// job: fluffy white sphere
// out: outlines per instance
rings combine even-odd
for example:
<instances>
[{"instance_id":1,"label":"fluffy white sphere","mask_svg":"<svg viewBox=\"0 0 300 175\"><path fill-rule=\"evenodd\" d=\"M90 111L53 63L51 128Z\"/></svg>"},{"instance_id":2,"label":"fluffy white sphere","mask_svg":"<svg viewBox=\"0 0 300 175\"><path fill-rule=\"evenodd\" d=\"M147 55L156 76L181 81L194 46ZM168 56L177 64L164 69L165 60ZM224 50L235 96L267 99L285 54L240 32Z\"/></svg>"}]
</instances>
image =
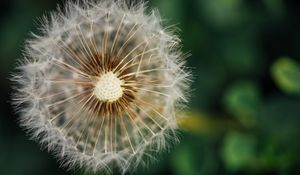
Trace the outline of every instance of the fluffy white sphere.
<instances>
[{"instance_id":1,"label":"fluffy white sphere","mask_svg":"<svg viewBox=\"0 0 300 175\"><path fill-rule=\"evenodd\" d=\"M94 171L103 170L110 173L112 167L116 167L123 173L129 170L133 170L138 164L153 158L159 152L167 147L167 140L176 141L176 123L175 112L186 99L187 85L189 74L184 67L183 57L179 49L179 39L169 31L162 28L160 18L154 10L147 14L143 3L130 6L121 1L107 1L98 2L86 1L80 4L68 3L64 10L52 14L50 19L45 22L42 28L42 34L36 35L27 42L25 56L22 60L14 79L17 84L13 100L21 115L21 123L30 133L32 137L40 141L47 149L51 151L69 168L82 167Z\"/></svg>"}]
</instances>

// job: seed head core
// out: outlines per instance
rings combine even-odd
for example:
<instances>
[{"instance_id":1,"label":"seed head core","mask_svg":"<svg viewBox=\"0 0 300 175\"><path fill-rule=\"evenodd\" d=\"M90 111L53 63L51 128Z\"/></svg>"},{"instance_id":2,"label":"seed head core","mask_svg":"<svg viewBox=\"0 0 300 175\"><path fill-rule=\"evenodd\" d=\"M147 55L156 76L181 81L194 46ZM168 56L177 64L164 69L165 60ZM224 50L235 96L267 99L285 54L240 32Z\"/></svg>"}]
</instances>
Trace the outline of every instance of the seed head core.
<instances>
[{"instance_id":1,"label":"seed head core","mask_svg":"<svg viewBox=\"0 0 300 175\"><path fill-rule=\"evenodd\" d=\"M101 75L97 82L96 82L94 90L94 94L98 99L102 101L106 101L113 102L119 99L123 94L123 90L122 85L125 83L118 78L116 74L111 71Z\"/></svg>"}]
</instances>

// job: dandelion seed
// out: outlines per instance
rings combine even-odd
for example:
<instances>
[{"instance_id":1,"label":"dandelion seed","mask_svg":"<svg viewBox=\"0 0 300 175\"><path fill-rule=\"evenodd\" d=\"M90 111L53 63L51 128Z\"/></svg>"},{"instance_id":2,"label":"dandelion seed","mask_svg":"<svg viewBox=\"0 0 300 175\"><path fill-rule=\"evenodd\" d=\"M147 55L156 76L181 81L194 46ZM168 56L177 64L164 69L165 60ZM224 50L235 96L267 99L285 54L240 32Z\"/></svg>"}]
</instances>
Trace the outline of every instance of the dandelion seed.
<instances>
[{"instance_id":1,"label":"dandelion seed","mask_svg":"<svg viewBox=\"0 0 300 175\"><path fill-rule=\"evenodd\" d=\"M64 165L70 168L76 167L83 167L92 171L102 171L111 172L112 167L116 167L123 173L134 169L140 164L144 164L162 150L168 147L168 142L177 141L175 131L177 127L175 116L175 108L181 107L182 102L186 101L186 91L188 87L189 75L184 66L183 56L179 50L179 39L161 26L161 20L157 13L146 14L144 2L131 6L121 1L107 1L98 2L86 1L82 4L68 3L65 12L59 12L52 14L50 19L45 22L40 36L34 35L34 38L27 42L25 57L18 68L19 72L14 77L16 92L13 98L16 108L21 112L21 125L28 129L33 138L37 139L50 151L54 152Z\"/></svg>"}]
</instances>

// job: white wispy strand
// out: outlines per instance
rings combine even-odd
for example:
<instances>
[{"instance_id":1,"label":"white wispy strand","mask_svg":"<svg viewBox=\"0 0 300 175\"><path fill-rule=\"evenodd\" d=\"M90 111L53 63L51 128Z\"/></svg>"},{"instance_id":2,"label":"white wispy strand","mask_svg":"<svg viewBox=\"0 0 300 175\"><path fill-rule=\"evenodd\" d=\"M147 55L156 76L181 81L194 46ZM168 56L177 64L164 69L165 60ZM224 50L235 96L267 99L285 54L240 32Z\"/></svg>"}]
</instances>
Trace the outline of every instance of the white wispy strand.
<instances>
[{"instance_id":1,"label":"white wispy strand","mask_svg":"<svg viewBox=\"0 0 300 175\"><path fill-rule=\"evenodd\" d=\"M180 110L188 100L187 95L191 75L185 66L185 56L180 51L180 40L170 29L162 28L161 19L155 9L146 14L146 8L144 2L129 6L121 0L116 1L102 0L97 2L91 1L85 1L78 3L68 2L64 9L51 13L50 18L44 17L40 35L33 34L32 39L27 40L23 59L19 61L19 65L15 74L12 79L15 84L14 88L13 103L20 116L20 122L32 138L38 140L48 151L53 152L63 165L69 169L77 167L86 169L92 172L103 171L111 174L114 168L123 173L134 170L139 164L146 165L149 160L155 160L158 153L168 148L170 144L178 141L176 134L176 111ZM118 82L106 82L112 84L107 87L117 86L119 82L123 83L121 88L123 96L116 100L112 96L115 89L111 88L112 95L102 96L108 100L103 100L100 94L95 95L101 88L96 91L97 82L102 75L116 76Z\"/></svg>"}]
</instances>

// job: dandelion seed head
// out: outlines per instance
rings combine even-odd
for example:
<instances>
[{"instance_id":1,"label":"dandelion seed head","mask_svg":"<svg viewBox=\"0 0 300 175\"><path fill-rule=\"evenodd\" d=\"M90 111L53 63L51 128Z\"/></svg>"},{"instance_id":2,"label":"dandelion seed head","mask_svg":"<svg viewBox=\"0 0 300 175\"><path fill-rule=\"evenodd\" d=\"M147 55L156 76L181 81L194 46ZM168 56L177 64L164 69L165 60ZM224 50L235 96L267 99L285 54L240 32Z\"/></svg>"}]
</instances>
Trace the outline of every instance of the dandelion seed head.
<instances>
[{"instance_id":1,"label":"dandelion seed head","mask_svg":"<svg viewBox=\"0 0 300 175\"><path fill-rule=\"evenodd\" d=\"M32 138L36 139L46 148L57 156L65 166L70 168L83 167L88 170L112 173L111 167L117 167L121 173L134 170L139 164L146 165L148 160L153 160L158 153L167 148L172 143L177 141L176 132L177 127L175 113L183 107L187 99L190 77L189 72L184 65L186 57L180 51L180 39L171 31L162 27L160 18L156 11L146 12L146 8L144 3L129 5L122 1L114 1L102 0L98 2L88 1L81 3L67 3L65 9L54 13L43 24L40 35L33 34L33 38L27 41L24 57L21 61L13 80L16 84L13 100L16 107L20 113L20 124L27 129Z\"/></svg>"}]
</instances>

